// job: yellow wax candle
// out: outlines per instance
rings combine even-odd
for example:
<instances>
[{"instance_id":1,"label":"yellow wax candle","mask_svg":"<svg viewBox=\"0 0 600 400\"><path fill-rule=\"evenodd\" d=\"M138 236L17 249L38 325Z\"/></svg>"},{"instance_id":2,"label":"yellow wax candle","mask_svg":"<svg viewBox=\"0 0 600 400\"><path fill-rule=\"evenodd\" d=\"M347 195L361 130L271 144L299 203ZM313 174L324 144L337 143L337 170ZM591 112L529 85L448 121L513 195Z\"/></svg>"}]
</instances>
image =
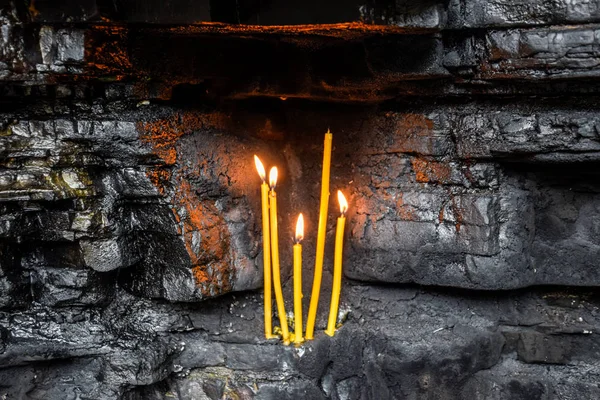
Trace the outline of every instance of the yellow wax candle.
<instances>
[{"instance_id":1,"label":"yellow wax candle","mask_svg":"<svg viewBox=\"0 0 600 400\"><path fill-rule=\"evenodd\" d=\"M271 257L273 272L273 280L275 291L275 295L281 328L282 336L283 341L286 345L290 343L289 336L289 331L287 323L287 317L285 311L284 301L282 292L280 270L278 246L277 204L277 201L275 189L277 180L277 168L273 167L270 171L269 176L269 181L271 188L269 199L270 211L270 221Z\"/></svg>"},{"instance_id":2,"label":"yellow wax candle","mask_svg":"<svg viewBox=\"0 0 600 400\"><path fill-rule=\"evenodd\" d=\"M337 221L334 262L333 285L327 329L325 333L332 337L335 332L339 306L340 293L341 289L342 269L343 240L345 224L345 216L348 206L347 202L341 191L338 191L338 198L340 206L341 215Z\"/></svg>"},{"instance_id":3,"label":"yellow wax candle","mask_svg":"<svg viewBox=\"0 0 600 400\"><path fill-rule=\"evenodd\" d=\"M259 158L255 155L254 157L257 170L262 181L261 188L262 222L263 241L264 287L264 314L265 336L268 339L276 338L277 336L272 334L272 297L271 266L271 262L269 215L269 196L269 186L266 182L266 173L263 165Z\"/></svg>"},{"instance_id":4,"label":"yellow wax candle","mask_svg":"<svg viewBox=\"0 0 600 400\"><path fill-rule=\"evenodd\" d=\"M302 248L301 241L304 235L304 226L303 215L300 213L297 221L295 239L295 243L293 247L293 258L294 290L294 326L295 330L294 335L294 343L299 344L303 342L302 331L302 271Z\"/></svg>"},{"instance_id":5,"label":"yellow wax candle","mask_svg":"<svg viewBox=\"0 0 600 400\"><path fill-rule=\"evenodd\" d=\"M322 173L320 208L318 226L317 243L313 284L307 321L306 328L306 339L313 339L314 328L318 306L322 276L325 241L329 193L330 166L331 162L332 134L329 130L325 133Z\"/></svg>"}]
</instances>

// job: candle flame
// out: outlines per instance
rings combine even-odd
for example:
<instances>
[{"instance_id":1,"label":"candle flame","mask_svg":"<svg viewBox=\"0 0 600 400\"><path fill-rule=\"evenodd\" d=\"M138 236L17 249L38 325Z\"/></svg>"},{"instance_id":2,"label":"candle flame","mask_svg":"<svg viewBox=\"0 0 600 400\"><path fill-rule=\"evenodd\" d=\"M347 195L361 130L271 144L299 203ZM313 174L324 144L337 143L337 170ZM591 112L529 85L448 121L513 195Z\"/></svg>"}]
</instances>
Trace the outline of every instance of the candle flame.
<instances>
[{"instance_id":1,"label":"candle flame","mask_svg":"<svg viewBox=\"0 0 600 400\"><path fill-rule=\"evenodd\" d=\"M342 192L339 189L337 193L340 207L340 211L342 215L346 215L345 214L348 208L348 204L346 199Z\"/></svg>"},{"instance_id":2,"label":"candle flame","mask_svg":"<svg viewBox=\"0 0 600 400\"><path fill-rule=\"evenodd\" d=\"M258 157L259 156L254 155L254 157L256 168L261 179L264 183L266 180L266 172L264 167L261 161Z\"/></svg>"},{"instance_id":3,"label":"candle flame","mask_svg":"<svg viewBox=\"0 0 600 400\"><path fill-rule=\"evenodd\" d=\"M271 189L274 189L276 187L277 179L278 174L277 167L272 167L269 174L269 182Z\"/></svg>"},{"instance_id":4,"label":"candle flame","mask_svg":"<svg viewBox=\"0 0 600 400\"><path fill-rule=\"evenodd\" d=\"M297 220L295 238L297 243L299 243L302 239L303 241L304 233L304 221L302 213L300 213Z\"/></svg>"}]
</instances>

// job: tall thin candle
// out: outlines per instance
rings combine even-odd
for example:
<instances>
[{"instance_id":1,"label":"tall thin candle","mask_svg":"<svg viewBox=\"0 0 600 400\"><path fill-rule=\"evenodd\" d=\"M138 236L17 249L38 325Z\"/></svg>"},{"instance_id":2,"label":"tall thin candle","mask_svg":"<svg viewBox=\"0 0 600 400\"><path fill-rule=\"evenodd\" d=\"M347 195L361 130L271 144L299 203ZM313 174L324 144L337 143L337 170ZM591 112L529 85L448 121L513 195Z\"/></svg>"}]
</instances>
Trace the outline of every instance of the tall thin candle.
<instances>
[{"instance_id":1,"label":"tall thin candle","mask_svg":"<svg viewBox=\"0 0 600 400\"><path fill-rule=\"evenodd\" d=\"M264 289L264 320L265 338L270 339L277 337L272 334L272 292L271 269L271 259L270 257L271 251L269 219L269 200L268 196L270 188L266 181L266 172L262 163L258 157L254 155L255 164L259 175L262 181L261 188L262 222L263 241Z\"/></svg>"},{"instance_id":2,"label":"tall thin candle","mask_svg":"<svg viewBox=\"0 0 600 400\"><path fill-rule=\"evenodd\" d=\"M290 343L289 336L289 332L282 291L281 282L278 245L278 234L277 211L277 201L275 189L277 180L277 168L273 167L270 171L269 176L269 181L271 189L269 198L270 212L270 226L271 230L270 234L271 244L271 251L273 274L273 280L275 291L275 295L281 328L282 336L283 341L286 345Z\"/></svg>"},{"instance_id":3,"label":"tall thin candle","mask_svg":"<svg viewBox=\"0 0 600 400\"><path fill-rule=\"evenodd\" d=\"M302 246L300 242L302 241L304 234L304 224L303 215L300 213L297 221L295 237L295 243L293 247L293 266L294 288L294 343L299 344L303 342L302 311Z\"/></svg>"},{"instance_id":4,"label":"tall thin candle","mask_svg":"<svg viewBox=\"0 0 600 400\"><path fill-rule=\"evenodd\" d=\"M318 306L321 285L323 264L326 230L329 193L330 168L331 162L332 134L329 130L325 133L322 173L321 191L320 208L318 224L317 243L315 262L314 278L306 327L306 339L313 339L314 328Z\"/></svg>"},{"instance_id":5,"label":"tall thin candle","mask_svg":"<svg viewBox=\"0 0 600 400\"><path fill-rule=\"evenodd\" d=\"M348 208L347 202L341 191L337 191L341 214L337 221L334 261L333 286L331 298L330 309L327 328L325 332L330 336L334 335L338 315L339 303L341 289L342 269L343 240L345 224L345 214Z\"/></svg>"}]
</instances>

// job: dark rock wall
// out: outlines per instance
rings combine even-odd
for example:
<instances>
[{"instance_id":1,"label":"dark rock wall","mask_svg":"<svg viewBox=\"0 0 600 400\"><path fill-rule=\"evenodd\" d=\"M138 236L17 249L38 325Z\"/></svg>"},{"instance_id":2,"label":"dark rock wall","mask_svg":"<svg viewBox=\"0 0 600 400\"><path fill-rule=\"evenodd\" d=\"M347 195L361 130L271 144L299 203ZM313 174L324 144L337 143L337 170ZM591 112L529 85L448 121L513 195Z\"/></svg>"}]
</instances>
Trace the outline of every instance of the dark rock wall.
<instances>
[{"instance_id":1,"label":"dark rock wall","mask_svg":"<svg viewBox=\"0 0 600 400\"><path fill-rule=\"evenodd\" d=\"M600 3L589 1L468 1L366 2L329 20L326 11L346 6L326 1L321 22L337 22L328 26L239 26L197 23L228 14L230 8L173 2L163 10L158 2L66 2L61 8L46 1L0 3L0 397L8 399L217 399L226 398L305 399L597 399L600 373L599 307L600 205L600 91L597 84ZM252 154L279 168L280 238L287 307L291 311L291 235L297 212L304 212L307 224L304 258L305 310L312 282L323 134L328 127L335 133L331 188L344 190L350 200L344 261L345 277L340 316L346 321L333 339L322 333L328 304L337 204L332 196L317 339L297 348L263 340L259 179L254 170ZM285 22L289 15L275 1L262 13L264 25ZM256 3L238 2L248 22L256 23ZM295 22L315 22L313 14L297 12Z\"/></svg>"}]
</instances>

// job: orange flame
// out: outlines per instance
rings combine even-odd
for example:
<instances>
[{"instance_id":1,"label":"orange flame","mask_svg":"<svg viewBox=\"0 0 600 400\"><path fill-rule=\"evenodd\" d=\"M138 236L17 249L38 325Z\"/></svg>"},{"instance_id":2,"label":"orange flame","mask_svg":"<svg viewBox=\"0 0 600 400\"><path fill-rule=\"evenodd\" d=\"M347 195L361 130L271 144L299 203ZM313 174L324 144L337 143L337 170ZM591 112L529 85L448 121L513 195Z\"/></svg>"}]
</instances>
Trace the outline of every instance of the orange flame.
<instances>
[{"instance_id":1,"label":"orange flame","mask_svg":"<svg viewBox=\"0 0 600 400\"><path fill-rule=\"evenodd\" d=\"M277 179L278 174L277 167L272 167L269 174L269 182L271 189L274 189L276 187Z\"/></svg>"},{"instance_id":2,"label":"orange flame","mask_svg":"<svg viewBox=\"0 0 600 400\"><path fill-rule=\"evenodd\" d=\"M266 172L264 167L260 159L255 155L254 156L254 157L256 168L261 179L264 183L266 180Z\"/></svg>"},{"instance_id":3,"label":"orange flame","mask_svg":"<svg viewBox=\"0 0 600 400\"><path fill-rule=\"evenodd\" d=\"M348 208L348 204L346 199L342 192L339 189L337 193L340 207L340 211L342 215L346 215L345 214Z\"/></svg>"},{"instance_id":4,"label":"orange flame","mask_svg":"<svg viewBox=\"0 0 600 400\"><path fill-rule=\"evenodd\" d=\"M302 213L300 213L297 220L295 238L297 243L299 243L302 239L303 241L304 233L304 221Z\"/></svg>"}]
</instances>

